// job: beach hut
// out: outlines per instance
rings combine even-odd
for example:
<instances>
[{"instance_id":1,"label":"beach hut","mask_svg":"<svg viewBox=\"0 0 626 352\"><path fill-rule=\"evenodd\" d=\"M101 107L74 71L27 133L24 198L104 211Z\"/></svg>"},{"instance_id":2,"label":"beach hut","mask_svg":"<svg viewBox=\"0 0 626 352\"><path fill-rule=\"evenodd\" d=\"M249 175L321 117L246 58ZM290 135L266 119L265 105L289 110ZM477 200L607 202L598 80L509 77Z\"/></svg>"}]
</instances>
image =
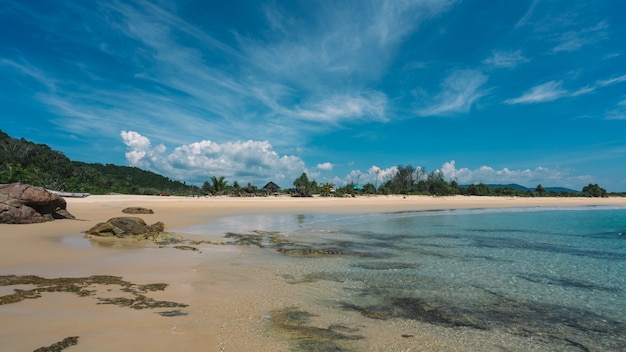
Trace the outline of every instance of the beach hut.
<instances>
[{"instance_id":1,"label":"beach hut","mask_svg":"<svg viewBox=\"0 0 626 352\"><path fill-rule=\"evenodd\" d=\"M269 196L269 194L273 194L277 195L279 190L281 189L278 185L271 181L267 183L262 189L264 189Z\"/></svg>"}]
</instances>

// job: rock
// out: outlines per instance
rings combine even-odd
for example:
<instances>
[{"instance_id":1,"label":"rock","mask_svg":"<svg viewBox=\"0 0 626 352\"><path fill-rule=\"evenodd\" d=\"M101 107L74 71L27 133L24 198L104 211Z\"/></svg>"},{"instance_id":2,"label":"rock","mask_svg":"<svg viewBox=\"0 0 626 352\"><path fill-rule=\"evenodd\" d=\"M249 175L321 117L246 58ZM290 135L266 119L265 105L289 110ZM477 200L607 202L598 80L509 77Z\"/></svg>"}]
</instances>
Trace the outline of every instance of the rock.
<instances>
[{"instance_id":1,"label":"rock","mask_svg":"<svg viewBox=\"0 0 626 352\"><path fill-rule=\"evenodd\" d=\"M85 232L88 235L107 237L116 237L121 238L141 236L147 237L152 236L164 231L165 226L161 221L151 225L147 225L143 219L138 217L115 217L104 223L98 223L90 229Z\"/></svg>"},{"instance_id":2,"label":"rock","mask_svg":"<svg viewBox=\"0 0 626 352\"><path fill-rule=\"evenodd\" d=\"M149 209L141 207L128 207L122 210L123 213L132 214L154 214L154 211L151 209Z\"/></svg>"},{"instance_id":3,"label":"rock","mask_svg":"<svg viewBox=\"0 0 626 352\"><path fill-rule=\"evenodd\" d=\"M56 194L51 193L43 188L25 184L17 183L0 185L0 223L19 224L39 223L49 221L56 219L74 219L75 217L68 212L66 208L66 202L64 198Z\"/></svg>"}]
</instances>

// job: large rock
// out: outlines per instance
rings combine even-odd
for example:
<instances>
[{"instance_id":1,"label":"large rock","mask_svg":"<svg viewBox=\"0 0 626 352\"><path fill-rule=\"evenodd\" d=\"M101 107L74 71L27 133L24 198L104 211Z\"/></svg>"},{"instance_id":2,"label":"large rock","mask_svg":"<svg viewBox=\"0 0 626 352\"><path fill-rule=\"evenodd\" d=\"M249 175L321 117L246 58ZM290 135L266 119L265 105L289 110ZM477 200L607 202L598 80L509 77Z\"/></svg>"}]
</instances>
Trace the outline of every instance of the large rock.
<instances>
[{"instance_id":1,"label":"large rock","mask_svg":"<svg viewBox=\"0 0 626 352\"><path fill-rule=\"evenodd\" d=\"M116 237L120 238L133 237L144 237L153 236L164 231L164 225L161 221L151 225L147 225L144 220L138 217L115 217L104 223L99 223L85 232L88 235L107 237Z\"/></svg>"},{"instance_id":2,"label":"large rock","mask_svg":"<svg viewBox=\"0 0 626 352\"><path fill-rule=\"evenodd\" d=\"M68 212L66 208L66 202L64 198L56 194L51 193L43 188L19 183L14 183L0 185L0 223L19 224L39 223L49 221L56 219L74 219L75 217Z\"/></svg>"}]
</instances>

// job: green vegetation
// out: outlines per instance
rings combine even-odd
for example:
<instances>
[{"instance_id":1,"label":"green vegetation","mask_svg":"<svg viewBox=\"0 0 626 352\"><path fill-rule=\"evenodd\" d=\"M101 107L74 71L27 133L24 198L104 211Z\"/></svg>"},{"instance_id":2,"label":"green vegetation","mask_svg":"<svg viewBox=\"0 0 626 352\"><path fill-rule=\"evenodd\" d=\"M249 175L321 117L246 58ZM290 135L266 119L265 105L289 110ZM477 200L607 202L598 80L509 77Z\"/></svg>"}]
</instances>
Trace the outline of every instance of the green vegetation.
<instances>
[{"instance_id":1,"label":"green vegetation","mask_svg":"<svg viewBox=\"0 0 626 352\"><path fill-rule=\"evenodd\" d=\"M352 196L364 194L381 194L386 195L393 194L416 195L447 196L454 195L536 197L578 197L582 196L589 197L625 196L626 194L609 193L604 189L595 184L590 184L584 187L581 192L563 188L545 188L540 184L533 189L514 184L508 185L490 185L482 183L460 186L456 180L446 181L442 172L438 170L428 173L424 168L399 165L395 174L386 180L382 180L380 187L370 183L361 186L351 183L335 190L334 196ZM294 181L298 195L313 194L320 194L327 197L334 185L327 183L318 186L316 180L308 181L308 176L304 173Z\"/></svg>"},{"instance_id":2,"label":"green vegetation","mask_svg":"<svg viewBox=\"0 0 626 352\"><path fill-rule=\"evenodd\" d=\"M37 144L21 139L15 139L0 131L0 183L7 183L20 182L55 190L73 192L83 192L95 194L117 193L134 194L173 194L184 195L198 193L198 188L178 181L174 181L160 175L134 167L119 166L110 164L105 165L96 163L91 164L69 160L63 153L56 151L43 144Z\"/></svg>"},{"instance_id":3,"label":"green vegetation","mask_svg":"<svg viewBox=\"0 0 626 352\"><path fill-rule=\"evenodd\" d=\"M314 193L318 193L318 186L316 180L309 181L307 174L303 172L301 176L295 180L294 180L293 184L296 188L294 195L302 197L310 197Z\"/></svg>"},{"instance_id":4,"label":"green vegetation","mask_svg":"<svg viewBox=\"0 0 626 352\"><path fill-rule=\"evenodd\" d=\"M54 150L44 144L36 144L24 139L14 139L0 130L0 184L7 183L20 182L60 191L100 194L114 193L154 195L159 194L184 195L222 195L241 196L268 195L264 192L259 193L256 186L249 183L243 188L234 180L231 186L224 176L213 176L200 187L194 186L134 167L72 161L62 153ZM295 196L309 197L315 194L326 196L354 196L362 194L393 194L442 196L453 195L541 197L546 196L555 197L583 196L590 197L626 196L626 194L609 193L596 184L589 184L579 192L561 188L545 188L538 184L534 190L517 185L488 185L483 183L460 186L456 180L446 181L441 170L428 173L424 168L398 165L398 172L388 179L380 180L378 173L374 184L359 185L352 182L340 188L329 182L319 184L314 180L310 180L305 172L293 182L294 189L285 191Z\"/></svg>"}]
</instances>

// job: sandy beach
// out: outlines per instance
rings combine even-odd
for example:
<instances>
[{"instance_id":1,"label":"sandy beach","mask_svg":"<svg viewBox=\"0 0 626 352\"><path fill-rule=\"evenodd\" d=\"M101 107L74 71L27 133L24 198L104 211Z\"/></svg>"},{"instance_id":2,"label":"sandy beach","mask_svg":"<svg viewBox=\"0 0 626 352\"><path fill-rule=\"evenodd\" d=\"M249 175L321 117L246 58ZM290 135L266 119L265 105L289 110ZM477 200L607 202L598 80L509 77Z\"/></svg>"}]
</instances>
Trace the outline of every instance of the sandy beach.
<instances>
[{"instance_id":1,"label":"sandy beach","mask_svg":"<svg viewBox=\"0 0 626 352\"><path fill-rule=\"evenodd\" d=\"M154 214L140 216L148 223L163 221L168 229L179 229L198 224L206 224L228 216L275 214L347 214L473 208L616 205L626 207L626 198L543 198L387 196L344 198L298 198L282 197L248 198L212 197L204 198L110 195L81 198L66 198L67 209L78 219L28 225L14 225L0 224L0 275L34 275L45 278L85 278L97 275L115 276L134 285L168 284L164 290L147 291L134 286L139 293L155 300L180 303L182 308L154 309L134 309L113 304L101 304L104 297L135 297L119 284L91 283L87 288L93 294L81 296L71 292L41 292L38 298L33 297L14 303L0 305L0 346L6 351L30 351L47 346L71 336L79 336L78 344L67 351L128 351L141 350L164 351L284 351L290 348L286 339L265 334L268 312L283 307L297 306L302 299L299 295L277 296L276 292L289 289L272 266L265 265L255 250L245 247L199 244L197 252L111 242L97 245L84 238L83 232L98 223L123 214L122 209L132 206L154 209ZM419 344L427 350L446 350L467 347L463 341L439 341L434 337L420 336ZM0 296L12 294L15 289L29 290L36 287L31 284L0 286ZM156 313L179 310L185 314L166 316ZM212 233L209 237L218 240L223 233ZM185 235L190 239L208 239L194 235Z\"/></svg>"}]
</instances>

